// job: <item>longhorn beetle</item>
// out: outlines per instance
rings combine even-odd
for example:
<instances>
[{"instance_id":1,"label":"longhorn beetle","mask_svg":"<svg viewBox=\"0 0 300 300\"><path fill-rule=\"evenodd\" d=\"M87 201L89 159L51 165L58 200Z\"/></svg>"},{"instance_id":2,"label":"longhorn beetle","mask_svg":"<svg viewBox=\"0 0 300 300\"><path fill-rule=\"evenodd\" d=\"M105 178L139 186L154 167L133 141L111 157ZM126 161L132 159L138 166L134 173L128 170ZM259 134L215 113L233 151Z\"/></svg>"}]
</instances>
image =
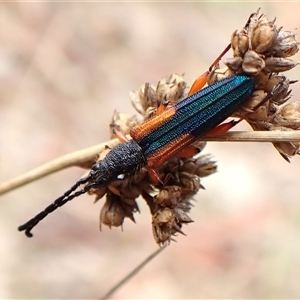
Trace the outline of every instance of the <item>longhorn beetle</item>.
<instances>
[{"instance_id":1,"label":"longhorn beetle","mask_svg":"<svg viewBox=\"0 0 300 300\"><path fill-rule=\"evenodd\" d=\"M86 177L81 179L41 212L24 224L18 227L18 231L25 231L26 237L33 237L31 230L50 213L74 198L86 193L92 188L98 188L107 186L116 180L120 180L134 175L144 167L148 169L151 176L157 183L159 179L155 170L161 166L171 157L189 147L191 156L197 152L197 148L193 149L191 143L208 133L218 133L226 131L240 121L234 121L218 126L249 99L255 88L255 78L244 75L236 75L228 77L205 88L201 89L205 84L210 73L214 67L231 46L229 45L215 61L206 73L199 77L192 86L188 97L167 110L166 105L155 115L144 122L133 127L130 133L132 140L128 140L115 130L116 135L124 142L112 149L102 161L95 163ZM87 184L81 189L76 191L81 184Z\"/></svg>"}]
</instances>

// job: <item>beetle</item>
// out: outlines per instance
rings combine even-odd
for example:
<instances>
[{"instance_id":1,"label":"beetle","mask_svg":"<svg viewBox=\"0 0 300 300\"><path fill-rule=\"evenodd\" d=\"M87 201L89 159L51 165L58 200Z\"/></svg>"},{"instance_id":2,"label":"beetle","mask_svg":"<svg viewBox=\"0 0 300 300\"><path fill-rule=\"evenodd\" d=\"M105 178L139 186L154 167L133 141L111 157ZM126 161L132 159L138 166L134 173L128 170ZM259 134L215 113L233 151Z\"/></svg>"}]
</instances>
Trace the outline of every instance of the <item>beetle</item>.
<instances>
[{"instance_id":1,"label":"beetle","mask_svg":"<svg viewBox=\"0 0 300 300\"><path fill-rule=\"evenodd\" d=\"M223 133L236 124L232 123L224 129L218 126L251 97L255 88L255 78L245 75L233 75L202 89L212 69L231 46L229 45L215 61L206 73L199 77L192 86L188 97L167 109L165 103L153 117L133 127L130 132L132 139L128 140L116 131L117 137L124 142L118 145L110 151L102 161L95 163L86 177L79 180L73 186L37 215L24 224L18 227L18 231L25 231L26 237L33 237L31 230L50 213L74 198L86 193L91 189L105 187L115 181L125 179L138 173L145 166L153 179L158 183L159 179L154 170L160 167L170 158L189 148L191 156L195 153L191 144L205 134L214 132L216 128ZM86 184L83 188L77 191L81 184Z\"/></svg>"}]
</instances>

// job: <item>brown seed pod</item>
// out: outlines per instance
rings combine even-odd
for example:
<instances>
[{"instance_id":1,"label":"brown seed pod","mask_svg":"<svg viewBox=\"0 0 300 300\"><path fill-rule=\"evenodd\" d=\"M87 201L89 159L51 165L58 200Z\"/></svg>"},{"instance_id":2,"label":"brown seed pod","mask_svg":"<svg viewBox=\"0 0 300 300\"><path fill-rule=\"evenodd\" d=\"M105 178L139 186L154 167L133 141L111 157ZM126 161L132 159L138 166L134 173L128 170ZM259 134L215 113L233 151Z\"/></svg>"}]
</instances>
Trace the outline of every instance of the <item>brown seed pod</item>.
<instances>
[{"instance_id":1,"label":"brown seed pod","mask_svg":"<svg viewBox=\"0 0 300 300\"><path fill-rule=\"evenodd\" d=\"M270 78L271 74L269 71L264 68L255 76L256 82L256 89L259 90L264 90L266 93L266 85L267 85ZM272 88L274 87L273 85Z\"/></svg>"},{"instance_id":2,"label":"brown seed pod","mask_svg":"<svg viewBox=\"0 0 300 300\"><path fill-rule=\"evenodd\" d=\"M217 172L217 168L216 161L211 160L211 156L209 155L203 155L196 159L197 170L194 172L191 173L194 174L202 178L210 175L216 172Z\"/></svg>"},{"instance_id":3,"label":"brown seed pod","mask_svg":"<svg viewBox=\"0 0 300 300\"><path fill-rule=\"evenodd\" d=\"M115 138L115 134L113 133L113 129L116 129L125 135L129 134L130 130L136 125L138 124L138 120L137 120L136 116L130 116L126 114L115 111L114 112L110 126L110 134L111 138Z\"/></svg>"},{"instance_id":4,"label":"brown seed pod","mask_svg":"<svg viewBox=\"0 0 300 300\"><path fill-rule=\"evenodd\" d=\"M248 35L245 29L243 29L243 30L239 32L236 30L233 34L231 38L231 45L233 52L234 57L241 57L248 51L249 47L249 40Z\"/></svg>"},{"instance_id":5,"label":"brown seed pod","mask_svg":"<svg viewBox=\"0 0 300 300\"><path fill-rule=\"evenodd\" d=\"M290 98L291 91L289 88L289 81L286 77L282 76L282 80L273 88L273 94L271 99L270 100L273 104L277 105L281 105L288 101Z\"/></svg>"},{"instance_id":6,"label":"brown seed pod","mask_svg":"<svg viewBox=\"0 0 300 300\"><path fill-rule=\"evenodd\" d=\"M270 22L265 15L260 15L258 19L253 18L254 22L253 26L249 28L249 36L251 36L251 46L249 46L249 48L257 53L262 54L270 50L274 44L277 37L277 32L276 27L274 24L274 22Z\"/></svg>"},{"instance_id":7,"label":"brown seed pod","mask_svg":"<svg viewBox=\"0 0 300 300\"><path fill-rule=\"evenodd\" d=\"M184 209L178 208L180 207L175 207L174 210L173 209L176 219L181 223L190 223L194 221L187 215L187 214Z\"/></svg>"},{"instance_id":8,"label":"brown seed pod","mask_svg":"<svg viewBox=\"0 0 300 300\"><path fill-rule=\"evenodd\" d=\"M158 204L163 207L168 207L172 208L176 206L179 203L181 199L181 188L178 186L165 186L154 198L154 202Z\"/></svg>"},{"instance_id":9,"label":"brown seed pod","mask_svg":"<svg viewBox=\"0 0 300 300\"><path fill-rule=\"evenodd\" d=\"M259 121L266 120L267 117L267 113L269 102L267 102L263 105L254 111L254 107L255 109L262 101L266 96L266 93L262 90L255 90L253 94L249 100L238 110L235 112L233 116L238 117L247 117L247 119Z\"/></svg>"},{"instance_id":10,"label":"brown seed pod","mask_svg":"<svg viewBox=\"0 0 300 300\"><path fill-rule=\"evenodd\" d=\"M146 85L141 86L141 87L139 90L139 94L140 104L141 104L144 111L145 111L150 107L157 107L159 106L157 97L156 96L156 88L152 85L148 83L144 84Z\"/></svg>"},{"instance_id":11,"label":"brown seed pod","mask_svg":"<svg viewBox=\"0 0 300 300\"><path fill-rule=\"evenodd\" d=\"M131 92L130 96L132 104L137 111L142 115L143 115L145 120L152 116L156 110L164 101L168 101L172 106L180 100L181 100L184 95L186 86L186 82L184 81L183 76L175 73L172 73L168 78L164 78L155 86L148 83L144 84L140 88L137 92Z\"/></svg>"},{"instance_id":12,"label":"brown seed pod","mask_svg":"<svg viewBox=\"0 0 300 300\"><path fill-rule=\"evenodd\" d=\"M235 73L233 70L228 67L223 67L225 68L217 68L212 71L209 75L208 77L207 84L210 85L227 77L234 75Z\"/></svg>"},{"instance_id":13,"label":"brown seed pod","mask_svg":"<svg viewBox=\"0 0 300 300\"><path fill-rule=\"evenodd\" d=\"M294 101L282 107L274 117L274 121L277 125L282 126L296 130L300 128L300 101Z\"/></svg>"},{"instance_id":14,"label":"brown seed pod","mask_svg":"<svg viewBox=\"0 0 300 300\"><path fill-rule=\"evenodd\" d=\"M178 175L180 175L180 184L182 188L182 196L185 197L190 197L196 194L199 190L200 189L204 189L204 187L200 184L200 180L198 176L186 172L182 172Z\"/></svg>"},{"instance_id":15,"label":"brown seed pod","mask_svg":"<svg viewBox=\"0 0 300 300\"><path fill-rule=\"evenodd\" d=\"M268 79L265 85L264 86L264 90L268 93L269 93L275 88L273 87L277 86L281 81L282 83L285 77L283 75L273 74L268 78Z\"/></svg>"},{"instance_id":16,"label":"brown seed pod","mask_svg":"<svg viewBox=\"0 0 300 300\"><path fill-rule=\"evenodd\" d=\"M152 222L152 229L154 238L157 243L161 245L165 244L166 242L169 243L172 239L172 235L173 235L178 232L184 234L181 230L181 224L176 221L176 217L174 211L168 208L164 208L159 210L153 215Z\"/></svg>"},{"instance_id":17,"label":"brown seed pod","mask_svg":"<svg viewBox=\"0 0 300 300\"><path fill-rule=\"evenodd\" d=\"M242 64L242 69L245 74L255 76L253 75L257 75L265 66L265 62L262 57L262 56L255 52L256 51L249 50L245 53Z\"/></svg>"},{"instance_id":18,"label":"brown seed pod","mask_svg":"<svg viewBox=\"0 0 300 300\"><path fill-rule=\"evenodd\" d=\"M291 157L298 154L299 156L300 152L300 143L282 142L274 142L273 144L274 146L279 152L286 161L290 162L290 157ZM288 130L288 128L285 128L285 130Z\"/></svg>"},{"instance_id":19,"label":"brown seed pod","mask_svg":"<svg viewBox=\"0 0 300 300\"><path fill-rule=\"evenodd\" d=\"M235 72L237 72L241 69L243 61L242 57L235 57L231 58L228 58L224 60L224 64L231 70Z\"/></svg>"},{"instance_id":20,"label":"brown seed pod","mask_svg":"<svg viewBox=\"0 0 300 300\"><path fill-rule=\"evenodd\" d=\"M92 189L87 193L91 195L96 195L94 202L95 203L101 199L107 192L108 188L106 187L101 187L103 188Z\"/></svg>"},{"instance_id":21,"label":"brown seed pod","mask_svg":"<svg viewBox=\"0 0 300 300\"><path fill-rule=\"evenodd\" d=\"M121 204L121 201L119 197L111 193L107 193L107 195L105 203L102 208L100 214L100 231L101 229L101 224L107 225L110 229L112 226L117 227L122 226L125 216L125 212Z\"/></svg>"},{"instance_id":22,"label":"brown seed pod","mask_svg":"<svg viewBox=\"0 0 300 300\"><path fill-rule=\"evenodd\" d=\"M125 180L120 180L116 181L109 185L109 189L116 195L121 196L122 194L122 198L133 198L133 199L137 198L140 194L141 191L139 187L135 185L133 185L130 179L123 179Z\"/></svg>"},{"instance_id":23,"label":"brown seed pod","mask_svg":"<svg viewBox=\"0 0 300 300\"><path fill-rule=\"evenodd\" d=\"M161 80L158 84L156 88L156 95L159 100L160 103L164 102L162 101L168 100L172 106L173 105L176 104L183 96L186 86L186 84L184 80L182 75L177 74L173 73L168 78Z\"/></svg>"},{"instance_id":24,"label":"brown seed pod","mask_svg":"<svg viewBox=\"0 0 300 300\"><path fill-rule=\"evenodd\" d=\"M283 58L292 56L298 52L299 50L299 46L298 48L299 43L300 42L296 41L295 35L296 34L291 31L284 31L280 30L278 34L276 41L270 52L272 52L267 56L283 57Z\"/></svg>"},{"instance_id":25,"label":"brown seed pod","mask_svg":"<svg viewBox=\"0 0 300 300\"><path fill-rule=\"evenodd\" d=\"M139 211L137 204L135 199L125 198L119 196L109 191L107 192L105 204L103 206L100 213L100 230L101 228L101 224L107 225L110 229L112 226L117 227L122 226L124 219L128 218L135 222L133 214L134 213Z\"/></svg>"},{"instance_id":26,"label":"brown seed pod","mask_svg":"<svg viewBox=\"0 0 300 300\"><path fill-rule=\"evenodd\" d=\"M265 59L265 66L268 71L276 73L280 72L284 72L290 70L299 64L290 59L278 57L269 57Z\"/></svg>"}]
</instances>

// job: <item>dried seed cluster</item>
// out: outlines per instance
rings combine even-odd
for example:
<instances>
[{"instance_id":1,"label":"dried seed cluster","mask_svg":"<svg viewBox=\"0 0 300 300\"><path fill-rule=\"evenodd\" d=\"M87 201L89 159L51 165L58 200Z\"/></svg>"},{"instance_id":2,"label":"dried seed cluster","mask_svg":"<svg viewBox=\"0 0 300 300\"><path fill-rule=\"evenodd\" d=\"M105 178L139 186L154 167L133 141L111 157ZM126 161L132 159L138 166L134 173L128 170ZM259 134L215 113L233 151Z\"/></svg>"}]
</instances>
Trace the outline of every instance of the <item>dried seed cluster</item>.
<instances>
[{"instance_id":1,"label":"dried seed cluster","mask_svg":"<svg viewBox=\"0 0 300 300\"><path fill-rule=\"evenodd\" d=\"M290 96L289 84L293 83L278 73L289 70L296 66L295 62L287 58L295 54L298 50L298 43L295 39L295 33L277 28L274 21L269 21L266 16L257 12L251 15L245 27L240 31L234 32L231 39L233 57L225 61L226 68L216 67L210 75L209 84L234 74L245 74L256 77L256 89L251 99L233 115L237 117L244 117L254 130L299 130L300 124L300 102L286 103ZM124 219L128 218L134 221L134 213L140 210L136 201L140 195L149 206L152 217L152 224L154 240L160 245L170 242L177 233L182 233L182 225L192 221L188 214L192 206L191 198L203 187L200 182L200 178L212 174L216 171L216 165L208 154L190 158L180 158L174 157L167 161L157 172L160 178L164 183L164 187L153 182L145 168L132 178L117 181L107 187L91 190L90 193L96 195L96 201L106 195L106 199L100 214L100 229L102 224L112 227L122 226ZM146 83L130 95L133 106L142 115L144 120L152 116L158 107L167 100L171 106L186 97L186 83L181 75L173 74L169 77L162 79L156 86ZM117 127L123 134L128 134L131 128L138 123L137 118L114 112L111 128ZM285 159L299 152L299 144L283 142L273 144ZM195 145L202 150L205 146L205 142L197 142ZM110 149L106 149L99 157L100 161Z\"/></svg>"},{"instance_id":2,"label":"dried seed cluster","mask_svg":"<svg viewBox=\"0 0 300 300\"><path fill-rule=\"evenodd\" d=\"M117 227L122 226L124 219L128 218L134 222L134 213L139 211L138 205L136 201L140 196L145 200L149 207L152 215L152 221L153 235L156 242L161 245L172 240L172 236L178 233L183 233L181 229L182 225L193 221L188 215L192 206L191 201L191 197L197 193L199 189L204 189L200 182L200 178L204 177L216 172L216 164L211 159L209 155L196 156L198 157L186 158L180 158L174 157L164 164L157 172L161 180L165 183L163 187L159 184L153 182L146 169L142 169L137 175L132 178L117 181L106 187L99 189L94 189L90 190L90 194L96 195L96 202L104 196L107 198L101 210L100 217L100 229L102 224L112 227ZM140 87L138 91L130 93L133 105L142 116L144 120L152 116L158 107L167 100L171 106L183 99L185 95L186 83L181 75L173 74L167 78L162 79L156 86L147 83ZM137 124L137 118L120 113L115 112L109 128L116 128L124 134L128 134L131 128ZM198 142L194 144L201 150L205 147L205 142ZM99 156L98 160L102 160L110 149L106 149Z\"/></svg>"},{"instance_id":3,"label":"dried seed cluster","mask_svg":"<svg viewBox=\"0 0 300 300\"><path fill-rule=\"evenodd\" d=\"M233 57L224 60L225 68L216 68L212 73L210 77L209 84L231 75L236 74L245 74L256 78L256 89L251 98L245 105L235 112L234 116L239 117L243 117L251 126L253 130L268 131L274 131L299 130L300 126L299 116L300 114L300 102L286 103L290 98L291 91L288 86L295 82L278 73L290 70L298 64L289 58L299 51L299 42L296 41L295 34L291 31L285 31L280 27L275 26L275 20L271 21L263 14L258 11L251 15L245 27L240 31L235 31L232 36L231 41L231 46L233 53ZM300 143L281 142L279 143L273 143L275 147L288 162L290 157L300 153Z\"/></svg>"}]
</instances>

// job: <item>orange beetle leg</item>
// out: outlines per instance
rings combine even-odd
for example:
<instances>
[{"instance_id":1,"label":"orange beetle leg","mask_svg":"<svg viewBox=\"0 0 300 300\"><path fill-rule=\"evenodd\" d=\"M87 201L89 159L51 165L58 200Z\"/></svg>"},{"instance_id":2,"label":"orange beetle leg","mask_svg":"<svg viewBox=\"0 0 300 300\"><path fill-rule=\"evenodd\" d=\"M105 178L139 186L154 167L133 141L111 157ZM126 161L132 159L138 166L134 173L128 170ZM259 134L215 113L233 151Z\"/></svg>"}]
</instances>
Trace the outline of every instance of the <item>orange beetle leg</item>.
<instances>
[{"instance_id":1,"label":"orange beetle leg","mask_svg":"<svg viewBox=\"0 0 300 300\"><path fill-rule=\"evenodd\" d=\"M157 184L159 183L163 184L163 183L154 169L147 167L146 167L149 174L149 175L153 181Z\"/></svg>"},{"instance_id":2,"label":"orange beetle leg","mask_svg":"<svg viewBox=\"0 0 300 300\"><path fill-rule=\"evenodd\" d=\"M207 71L196 79L194 83L192 85L189 91L188 96L190 96L194 94L203 88L204 86L207 82L208 77L209 73L209 71Z\"/></svg>"},{"instance_id":3,"label":"orange beetle leg","mask_svg":"<svg viewBox=\"0 0 300 300\"><path fill-rule=\"evenodd\" d=\"M169 101L164 101L157 109L155 113L155 116L159 115L166 110L169 103Z\"/></svg>"},{"instance_id":4,"label":"orange beetle leg","mask_svg":"<svg viewBox=\"0 0 300 300\"><path fill-rule=\"evenodd\" d=\"M217 65L224 55L228 52L231 47L231 44L229 44L223 51L215 60L211 65L209 68L209 70L199 77L196 80L191 87L189 92L188 95L189 96L190 96L202 89L207 82L209 74L212 72L213 68Z\"/></svg>"},{"instance_id":5,"label":"orange beetle leg","mask_svg":"<svg viewBox=\"0 0 300 300\"><path fill-rule=\"evenodd\" d=\"M221 124L207 132L206 135L215 135L225 133L235 126L236 125L244 119L242 118L238 120L234 120Z\"/></svg>"},{"instance_id":6,"label":"orange beetle leg","mask_svg":"<svg viewBox=\"0 0 300 300\"><path fill-rule=\"evenodd\" d=\"M192 157L193 156L200 152L200 149L192 145L191 145L187 147L176 155L177 157L184 158Z\"/></svg>"},{"instance_id":7,"label":"orange beetle leg","mask_svg":"<svg viewBox=\"0 0 300 300\"><path fill-rule=\"evenodd\" d=\"M113 132L119 140L119 141L123 143L128 141L127 137L121 132L119 131L115 128L112 129Z\"/></svg>"}]
</instances>

